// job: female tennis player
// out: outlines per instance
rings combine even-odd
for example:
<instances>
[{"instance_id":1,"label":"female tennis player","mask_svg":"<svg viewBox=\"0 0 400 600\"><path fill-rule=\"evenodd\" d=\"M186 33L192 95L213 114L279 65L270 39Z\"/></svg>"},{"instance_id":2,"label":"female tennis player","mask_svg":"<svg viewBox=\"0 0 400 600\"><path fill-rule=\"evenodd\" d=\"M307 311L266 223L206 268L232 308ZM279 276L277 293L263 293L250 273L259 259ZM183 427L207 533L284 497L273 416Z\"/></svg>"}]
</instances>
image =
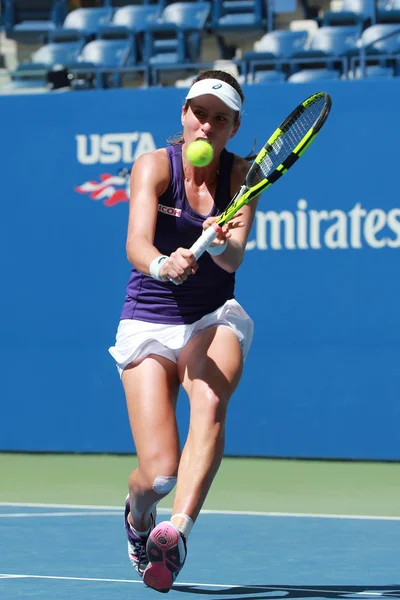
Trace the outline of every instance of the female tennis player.
<instances>
[{"instance_id":1,"label":"female tennis player","mask_svg":"<svg viewBox=\"0 0 400 600\"><path fill-rule=\"evenodd\" d=\"M172 586L185 561L188 537L220 465L224 450L225 421L229 400L240 380L244 360L252 340L253 322L234 297L235 273L243 261L246 243L253 223L257 200L245 206L237 217L224 226L208 250L197 261L189 248L205 229L213 224L239 188L251 165L248 161L227 151L225 147L239 129L244 97L240 85L231 74L216 70L200 73L188 92L181 114L183 135L165 147L141 156L134 164L131 175L131 192L126 255L133 266L114 346L109 349L121 374L138 462L129 479L129 493L126 500L125 517L129 558L147 586L166 593ZM181 451L175 409L180 385L186 391L190 405L190 421L188 435ZM214 152L212 162L205 167L194 167L186 158L187 145L197 139L209 140ZM156 507L158 502L176 487L171 519L156 524Z\"/></svg>"}]
</instances>

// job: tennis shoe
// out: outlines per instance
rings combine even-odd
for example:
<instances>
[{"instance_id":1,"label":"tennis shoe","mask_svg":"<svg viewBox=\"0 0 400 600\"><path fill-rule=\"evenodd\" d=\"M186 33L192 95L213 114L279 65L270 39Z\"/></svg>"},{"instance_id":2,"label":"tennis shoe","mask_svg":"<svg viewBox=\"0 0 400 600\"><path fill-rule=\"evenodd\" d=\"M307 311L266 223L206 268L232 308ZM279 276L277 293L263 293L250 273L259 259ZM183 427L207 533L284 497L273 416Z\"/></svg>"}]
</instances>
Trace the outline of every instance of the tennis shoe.
<instances>
[{"instance_id":1,"label":"tennis shoe","mask_svg":"<svg viewBox=\"0 0 400 600\"><path fill-rule=\"evenodd\" d=\"M150 515L151 523L149 535L141 536L137 535L132 529L128 521L128 516L130 512L130 507L129 496L128 494L125 504L125 517L124 515L125 526L128 542L128 553L129 559L134 569L141 575L146 568L149 562L147 557L146 548L147 541L150 533L154 528L156 523L156 509L154 509Z\"/></svg>"},{"instance_id":2,"label":"tennis shoe","mask_svg":"<svg viewBox=\"0 0 400 600\"><path fill-rule=\"evenodd\" d=\"M148 565L143 573L143 582L148 586L162 593L167 593L171 588L185 561L187 552L185 538L179 530L169 521L165 521L158 524L151 532L147 541L147 556L149 561Z\"/></svg>"}]
</instances>

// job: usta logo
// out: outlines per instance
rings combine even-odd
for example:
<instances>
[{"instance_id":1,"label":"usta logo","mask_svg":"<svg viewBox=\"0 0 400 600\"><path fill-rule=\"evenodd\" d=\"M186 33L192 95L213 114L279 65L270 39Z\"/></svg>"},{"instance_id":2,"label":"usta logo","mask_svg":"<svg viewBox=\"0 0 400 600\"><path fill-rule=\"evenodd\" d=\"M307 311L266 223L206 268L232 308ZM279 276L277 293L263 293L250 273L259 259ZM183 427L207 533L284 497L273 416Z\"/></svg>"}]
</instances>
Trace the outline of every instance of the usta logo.
<instances>
[{"instance_id":1,"label":"usta logo","mask_svg":"<svg viewBox=\"0 0 400 600\"><path fill-rule=\"evenodd\" d=\"M128 133L111 133L103 135L95 134L79 134L75 136L77 143L77 158L80 163L86 165L93 165L99 163L104 164L125 163L131 166L133 162L143 154L157 149L151 132L136 132Z\"/></svg>"},{"instance_id":2,"label":"usta logo","mask_svg":"<svg viewBox=\"0 0 400 600\"><path fill-rule=\"evenodd\" d=\"M95 134L79 134L75 136L77 144L77 159L81 164L86 165L125 163L130 166L118 169L115 174L102 172L94 179L87 180L74 188L79 194L88 194L91 200L100 201L106 206L110 207L122 202L128 202L130 191L130 171L133 164L142 154L154 151L156 147L152 134L148 132L133 132L129 133L112 133L103 135Z\"/></svg>"}]
</instances>

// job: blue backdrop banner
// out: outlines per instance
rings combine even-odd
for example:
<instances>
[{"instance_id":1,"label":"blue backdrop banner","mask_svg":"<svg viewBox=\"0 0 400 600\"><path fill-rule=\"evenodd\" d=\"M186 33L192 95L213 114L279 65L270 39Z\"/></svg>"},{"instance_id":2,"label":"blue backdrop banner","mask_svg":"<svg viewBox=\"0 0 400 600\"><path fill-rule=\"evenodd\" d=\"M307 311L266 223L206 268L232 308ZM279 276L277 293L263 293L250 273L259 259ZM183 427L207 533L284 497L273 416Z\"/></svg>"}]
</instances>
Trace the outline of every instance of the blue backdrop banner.
<instances>
[{"instance_id":1,"label":"blue backdrop banner","mask_svg":"<svg viewBox=\"0 0 400 600\"><path fill-rule=\"evenodd\" d=\"M400 82L388 81L376 82L323 82L333 101L332 113L318 138L290 173L261 196L243 267L238 271L237 298L255 321L255 336L239 388L232 399L227 424L226 454L277 457L400 460L399 408L400 320L400 217L397 136ZM120 379L107 347L113 344L130 269L125 252L130 168L139 155L165 145L168 137L180 131L180 110L186 90L170 89L120 90L0 97L1 125L2 212L0 243L2 292L0 296L0 342L1 380L0 451L134 452ZM242 126L228 148L244 156L260 145L298 103L317 90L314 84L245 87L246 100ZM187 430L188 400L182 393L177 412L182 438Z\"/></svg>"}]
</instances>

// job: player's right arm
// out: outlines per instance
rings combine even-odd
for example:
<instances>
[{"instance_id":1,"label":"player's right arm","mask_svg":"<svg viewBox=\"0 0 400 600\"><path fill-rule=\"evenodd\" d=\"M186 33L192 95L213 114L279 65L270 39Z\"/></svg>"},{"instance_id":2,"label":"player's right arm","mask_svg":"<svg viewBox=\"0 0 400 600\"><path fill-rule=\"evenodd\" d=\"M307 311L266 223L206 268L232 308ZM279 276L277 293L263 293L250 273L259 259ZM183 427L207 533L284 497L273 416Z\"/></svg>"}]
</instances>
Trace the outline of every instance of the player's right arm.
<instances>
[{"instance_id":1,"label":"player's right arm","mask_svg":"<svg viewBox=\"0 0 400 600\"><path fill-rule=\"evenodd\" d=\"M154 246L154 240L158 210L158 199L167 188L170 180L170 169L166 149L159 149L150 153L142 155L135 163L132 169L130 181L130 196L128 230L126 246L128 260L137 270L147 275L150 274L150 265L153 260L161 256L161 252ZM169 277L182 281L186 279L188 275L195 271L197 267L193 254L188 250L179 248L163 263L160 273L163 277Z\"/></svg>"}]
</instances>

